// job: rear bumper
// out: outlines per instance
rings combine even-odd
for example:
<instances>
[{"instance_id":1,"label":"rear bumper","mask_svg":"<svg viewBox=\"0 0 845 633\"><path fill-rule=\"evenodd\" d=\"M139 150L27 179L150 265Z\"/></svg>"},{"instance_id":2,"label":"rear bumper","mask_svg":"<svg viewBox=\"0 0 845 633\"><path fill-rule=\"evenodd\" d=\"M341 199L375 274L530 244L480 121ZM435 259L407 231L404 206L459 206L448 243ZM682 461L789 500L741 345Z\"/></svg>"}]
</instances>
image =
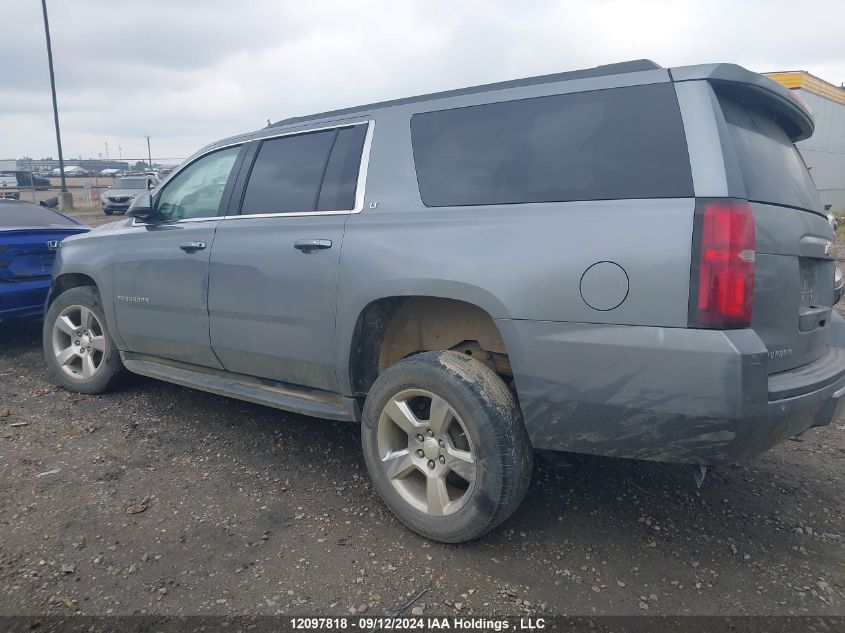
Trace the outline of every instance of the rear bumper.
<instances>
[{"instance_id":1,"label":"rear bumper","mask_svg":"<svg viewBox=\"0 0 845 633\"><path fill-rule=\"evenodd\" d=\"M704 464L729 463L751 457L811 427L829 424L841 411L845 398L845 323L837 314L831 321L834 343L827 356L803 368L771 376L767 375L768 351L753 330L724 331L503 320L498 322L508 349L525 422L534 448L673 462Z\"/></svg>"},{"instance_id":2,"label":"rear bumper","mask_svg":"<svg viewBox=\"0 0 845 633\"><path fill-rule=\"evenodd\" d=\"M43 315L45 300L52 281L48 278L33 281L9 283L0 283L0 320L38 316Z\"/></svg>"}]
</instances>

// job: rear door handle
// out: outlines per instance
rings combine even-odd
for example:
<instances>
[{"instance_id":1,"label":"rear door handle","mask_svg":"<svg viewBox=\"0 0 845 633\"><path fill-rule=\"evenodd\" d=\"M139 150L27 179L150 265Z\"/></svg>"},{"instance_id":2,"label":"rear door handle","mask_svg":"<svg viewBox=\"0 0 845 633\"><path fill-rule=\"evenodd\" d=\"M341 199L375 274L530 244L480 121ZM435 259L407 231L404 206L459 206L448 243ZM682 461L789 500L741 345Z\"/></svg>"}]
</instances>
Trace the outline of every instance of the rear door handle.
<instances>
[{"instance_id":1,"label":"rear door handle","mask_svg":"<svg viewBox=\"0 0 845 633\"><path fill-rule=\"evenodd\" d=\"M331 248L332 244L332 241L327 239L304 239L304 240L296 240L293 247L305 253L310 253L319 250Z\"/></svg>"},{"instance_id":2,"label":"rear door handle","mask_svg":"<svg viewBox=\"0 0 845 633\"><path fill-rule=\"evenodd\" d=\"M201 241L190 241L188 242L184 242L178 247L182 250L188 253L192 253L206 248L206 243Z\"/></svg>"}]
</instances>

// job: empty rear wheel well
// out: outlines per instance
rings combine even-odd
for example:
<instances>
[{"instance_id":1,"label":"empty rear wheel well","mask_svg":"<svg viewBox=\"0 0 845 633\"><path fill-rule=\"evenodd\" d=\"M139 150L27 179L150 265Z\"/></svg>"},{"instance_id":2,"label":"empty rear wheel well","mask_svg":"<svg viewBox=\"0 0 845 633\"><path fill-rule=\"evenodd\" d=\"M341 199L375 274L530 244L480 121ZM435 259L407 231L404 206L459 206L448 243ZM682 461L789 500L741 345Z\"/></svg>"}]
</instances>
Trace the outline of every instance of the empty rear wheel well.
<instances>
[{"instance_id":1,"label":"empty rear wheel well","mask_svg":"<svg viewBox=\"0 0 845 633\"><path fill-rule=\"evenodd\" d=\"M54 279L52 283L49 297L48 306L62 293L72 288L82 286L90 286L97 287L96 283L92 277L79 273L67 273L61 275Z\"/></svg>"},{"instance_id":2,"label":"empty rear wheel well","mask_svg":"<svg viewBox=\"0 0 845 633\"><path fill-rule=\"evenodd\" d=\"M502 337L491 316L478 306L458 300L435 297L414 296L410 297L389 297L372 302L360 314L354 331L349 362L350 377L354 395L364 396L381 372L400 360L420 352L452 349L471 356L487 365L509 381L513 374Z\"/></svg>"}]
</instances>

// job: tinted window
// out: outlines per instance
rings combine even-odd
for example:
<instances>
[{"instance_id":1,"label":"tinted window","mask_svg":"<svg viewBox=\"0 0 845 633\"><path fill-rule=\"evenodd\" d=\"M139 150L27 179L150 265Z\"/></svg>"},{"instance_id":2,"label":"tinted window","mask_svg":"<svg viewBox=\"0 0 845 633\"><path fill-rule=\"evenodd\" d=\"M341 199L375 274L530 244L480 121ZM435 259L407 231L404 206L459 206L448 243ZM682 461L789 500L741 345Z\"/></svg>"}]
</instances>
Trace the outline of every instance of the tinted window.
<instances>
[{"instance_id":1,"label":"tinted window","mask_svg":"<svg viewBox=\"0 0 845 633\"><path fill-rule=\"evenodd\" d=\"M476 205L630 198L685 197L693 195L692 179L680 113L673 87L667 83L536 98L419 114L411 118L413 150L421 196L426 206Z\"/></svg>"},{"instance_id":2,"label":"tinted window","mask_svg":"<svg viewBox=\"0 0 845 633\"><path fill-rule=\"evenodd\" d=\"M360 125L339 130L325 174L318 202L317 210L352 210L355 205L355 196L363 146L367 129L367 125Z\"/></svg>"},{"instance_id":3,"label":"tinted window","mask_svg":"<svg viewBox=\"0 0 845 633\"><path fill-rule=\"evenodd\" d=\"M816 210L821 209L817 190L797 149L771 114L762 108L721 96L719 100L733 141L749 200L758 201Z\"/></svg>"},{"instance_id":4,"label":"tinted window","mask_svg":"<svg viewBox=\"0 0 845 633\"><path fill-rule=\"evenodd\" d=\"M333 130L267 140L262 143L251 172L240 213L245 214L312 211L316 210L320 187L337 131Z\"/></svg>"},{"instance_id":5,"label":"tinted window","mask_svg":"<svg viewBox=\"0 0 845 633\"><path fill-rule=\"evenodd\" d=\"M212 217L218 214L223 192L241 147L231 147L204 156L182 170L171 179L158 196L156 212L161 219L176 220L190 218Z\"/></svg>"}]
</instances>

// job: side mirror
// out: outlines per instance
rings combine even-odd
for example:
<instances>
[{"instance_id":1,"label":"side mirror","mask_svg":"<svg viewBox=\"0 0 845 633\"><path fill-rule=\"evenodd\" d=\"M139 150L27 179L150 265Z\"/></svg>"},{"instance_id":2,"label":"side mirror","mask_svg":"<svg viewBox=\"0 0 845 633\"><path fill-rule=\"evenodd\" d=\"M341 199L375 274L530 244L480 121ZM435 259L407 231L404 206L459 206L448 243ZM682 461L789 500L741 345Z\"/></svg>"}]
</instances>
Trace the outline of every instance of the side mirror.
<instances>
[{"instance_id":1,"label":"side mirror","mask_svg":"<svg viewBox=\"0 0 845 633\"><path fill-rule=\"evenodd\" d=\"M135 198L126 213L127 216L137 218L146 221L151 219L154 213L152 196L148 193L142 193Z\"/></svg>"}]
</instances>

